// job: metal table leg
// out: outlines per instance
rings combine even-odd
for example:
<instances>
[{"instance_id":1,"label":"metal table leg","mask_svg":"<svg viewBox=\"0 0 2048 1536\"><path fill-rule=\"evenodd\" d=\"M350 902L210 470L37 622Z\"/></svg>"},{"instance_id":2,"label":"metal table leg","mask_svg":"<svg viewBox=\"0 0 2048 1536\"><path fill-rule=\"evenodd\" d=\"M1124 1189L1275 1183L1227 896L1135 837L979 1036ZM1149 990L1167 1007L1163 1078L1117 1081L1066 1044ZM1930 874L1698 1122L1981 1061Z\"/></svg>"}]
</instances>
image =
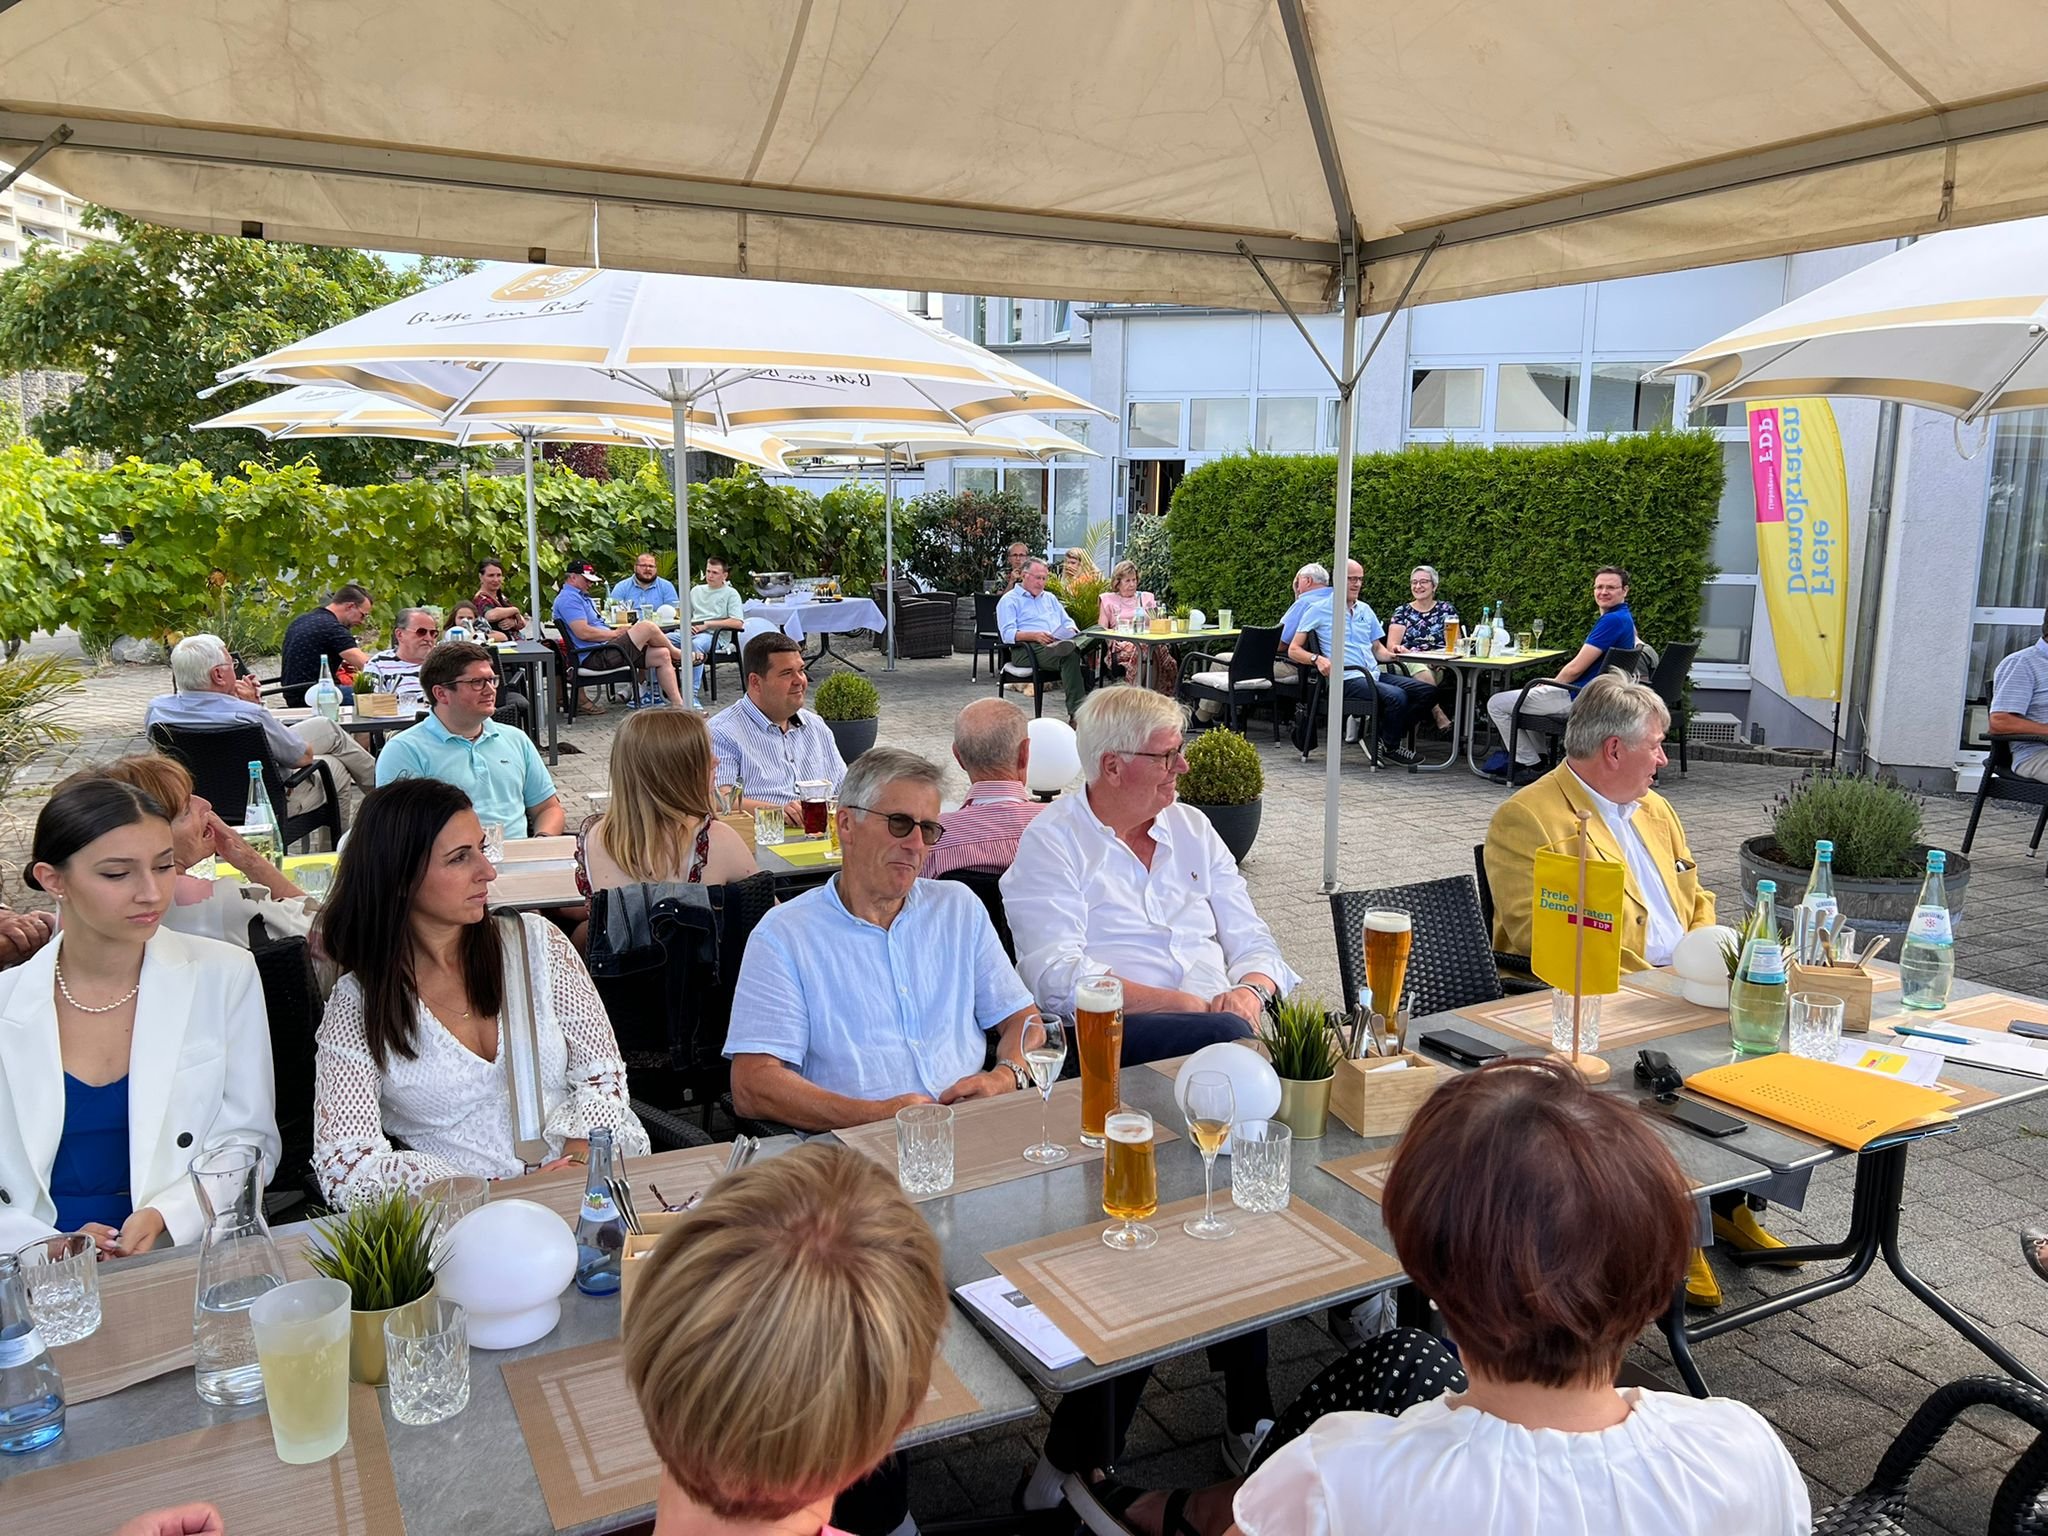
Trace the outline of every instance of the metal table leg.
<instances>
[{"instance_id":1,"label":"metal table leg","mask_svg":"<svg viewBox=\"0 0 2048 1536\"><path fill-rule=\"evenodd\" d=\"M547 740L545 749L548 763L553 766L559 762L559 745L558 736L559 718L556 706L556 658L551 650L537 658L539 667L529 671L529 676L538 675L531 703L535 712L545 716Z\"/></svg>"},{"instance_id":2,"label":"metal table leg","mask_svg":"<svg viewBox=\"0 0 2048 1536\"><path fill-rule=\"evenodd\" d=\"M1408 771L1412 773L1439 772L1450 768L1457 762L1460 752L1461 727L1465 718L1466 681L1464 669L1450 666L1454 681L1454 703L1448 753L1442 762L1410 764ZM1444 664L1425 662L1425 665L1435 666Z\"/></svg>"},{"instance_id":3,"label":"metal table leg","mask_svg":"<svg viewBox=\"0 0 2048 1536\"><path fill-rule=\"evenodd\" d=\"M816 652L804 658L807 667L823 661L827 656L847 667L864 673L866 669L833 648L831 644L831 632L820 631L819 636L819 645Z\"/></svg>"}]
</instances>

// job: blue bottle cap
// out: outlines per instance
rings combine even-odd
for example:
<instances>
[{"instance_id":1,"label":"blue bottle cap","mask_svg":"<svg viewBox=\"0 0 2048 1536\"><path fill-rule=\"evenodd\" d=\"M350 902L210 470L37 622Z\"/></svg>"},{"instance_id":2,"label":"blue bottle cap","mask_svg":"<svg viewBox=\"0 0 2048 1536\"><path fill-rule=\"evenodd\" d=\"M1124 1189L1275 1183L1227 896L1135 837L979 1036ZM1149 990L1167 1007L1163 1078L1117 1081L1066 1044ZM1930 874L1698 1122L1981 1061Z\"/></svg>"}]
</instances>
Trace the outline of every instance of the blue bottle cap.
<instances>
[{"instance_id":1,"label":"blue bottle cap","mask_svg":"<svg viewBox=\"0 0 2048 1536\"><path fill-rule=\"evenodd\" d=\"M1823 861L1831 861L1834 847L1831 840L1822 839L1816 841L1815 846L1816 856Z\"/></svg>"},{"instance_id":2,"label":"blue bottle cap","mask_svg":"<svg viewBox=\"0 0 2048 1536\"><path fill-rule=\"evenodd\" d=\"M1759 897L1766 895L1774 895L1777 888L1775 880L1764 879L1757 882L1756 890Z\"/></svg>"},{"instance_id":3,"label":"blue bottle cap","mask_svg":"<svg viewBox=\"0 0 2048 1536\"><path fill-rule=\"evenodd\" d=\"M1943 850L1934 849L1928 851L1926 858L1926 867L1929 872L1941 872L1945 870L1945 860L1946 856Z\"/></svg>"}]
</instances>

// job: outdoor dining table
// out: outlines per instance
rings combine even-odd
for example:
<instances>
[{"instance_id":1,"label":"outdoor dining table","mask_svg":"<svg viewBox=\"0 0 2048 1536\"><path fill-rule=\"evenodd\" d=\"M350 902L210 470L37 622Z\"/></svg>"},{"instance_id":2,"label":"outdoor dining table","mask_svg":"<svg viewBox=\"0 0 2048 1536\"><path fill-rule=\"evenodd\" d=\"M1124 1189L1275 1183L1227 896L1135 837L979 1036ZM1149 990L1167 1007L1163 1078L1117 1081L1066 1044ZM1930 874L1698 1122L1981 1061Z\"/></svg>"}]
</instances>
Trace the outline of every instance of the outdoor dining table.
<instances>
[{"instance_id":1,"label":"outdoor dining table","mask_svg":"<svg viewBox=\"0 0 2048 1536\"><path fill-rule=\"evenodd\" d=\"M622 1307L617 1297L589 1297L571 1286L562 1294L560 1324L535 1343L504 1351L470 1350L470 1402L460 1413L436 1425L409 1428L391 1416L388 1390L377 1391L392 1479L409 1536L457 1536L485 1530L497 1536L545 1536L560 1531L582 1536L643 1526L652 1516L651 1502L596 1519L556 1526L504 1373L508 1365L617 1339ZM84 1465L109 1453L265 1414L262 1404L240 1409L211 1408L196 1395L191 1368L179 1368L100 1398L68 1407L64 1436L39 1453L0 1457L0 1482L45 1468ZM975 1401L972 1411L912 1427L897 1441L900 1450L1031 1416L1038 1400L955 1309L941 1341L940 1357ZM209 1497L206 1460L195 1457L156 1480L131 1480L94 1495L103 1516L92 1529L104 1529L145 1510ZM587 1447L596 1478L624 1479L621 1463L642 1461L624 1443ZM191 1246L110 1262L101 1274L194 1256ZM775 1156L799 1144L795 1137L765 1138L760 1156ZM281 1244L310 1230L308 1223L293 1223L273 1230ZM358 1448L352 1442L329 1464L339 1474ZM494 1198L517 1196L517 1185L500 1184Z\"/></svg>"},{"instance_id":2,"label":"outdoor dining table","mask_svg":"<svg viewBox=\"0 0 2048 1536\"><path fill-rule=\"evenodd\" d=\"M576 886L575 836L568 835L506 839L497 877L492 883L488 899L493 909L511 911L539 910L578 906L586 900Z\"/></svg>"},{"instance_id":3,"label":"outdoor dining table","mask_svg":"<svg viewBox=\"0 0 2048 1536\"><path fill-rule=\"evenodd\" d=\"M1532 649L1484 658L1441 651L1400 651L1396 658L1451 671L1454 683L1454 715L1450 753L1441 762L1420 762L1410 766L1409 772L1441 772L1456 762L1462 741L1466 762L1474 773L1479 772L1479 690L1482 679L1490 679L1496 688L1517 673L1567 655L1562 649Z\"/></svg>"},{"instance_id":4,"label":"outdoor dining table","mask_svg":"<svg viewBox=\"0 0 2048 1536\"><path fill-rule=\"evenodd\" d=\"M1212 625L1197 629L1177 624L1173 628L1160 631L1147 630L1138 632L1096 626L1080 631L1079 639L1101 642L1126 641L1138 644L1140 664L1139 686L1148 688L1152 686L1157 651L1191 643L1233 640L1242 633L1240 627L1220 628Z\"/></svg>"},{"instance_id":5,"label":"outdoor dining table","mask_svg":"<svg viewBox=\"0 0 2048 1536\"><path fill-rule=\"evenodd\" d=\"M361 714L347 699L346 693L337 723L344 732L363 740L373 752L379 750L385 737L411 728L426 712L419 706L400 704L396 713L388 716L370 716ZM310 706L284 706L272 710L279 720L289 726L314 717L317 712Z\"/></svg>"},{"instance_id":6,"label":"outdoor dining table","mask_svg":"<svg viewBox=\"0 0 2048 1536\"><path fill-rule=\"evenodd\" d=\"M881 632L887 623L880 606L867 597L845 597L834 600L788 598L746 601L742 608L747 617L758 617L779 627L784 634L801 645L810 634L818 637L818 649L804 656L806 664L814 664L828 655L859 672L865 669L831 647L831 634L864 631Z\"/></svg>"}]
</instances>

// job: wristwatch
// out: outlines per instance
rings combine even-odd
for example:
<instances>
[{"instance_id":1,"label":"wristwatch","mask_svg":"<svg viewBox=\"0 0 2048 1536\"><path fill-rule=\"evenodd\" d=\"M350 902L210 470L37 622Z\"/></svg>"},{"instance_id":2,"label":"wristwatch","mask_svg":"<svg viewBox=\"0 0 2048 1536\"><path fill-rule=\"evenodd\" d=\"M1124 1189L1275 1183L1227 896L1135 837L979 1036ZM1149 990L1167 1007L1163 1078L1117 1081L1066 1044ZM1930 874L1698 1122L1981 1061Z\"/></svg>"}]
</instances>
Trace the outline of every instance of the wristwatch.
<instances>
[{"instance_id":1,"label":"wristwatch","mask_svg":"<svg viewBox=\"0 0 2048 1536\"><path fill-rule=\"evenodd\" d=\"M1031 1079L1026 1069L1017 1063L1003 1058L998 1058L997 1065L1008 1069L1014 1077L1016 1090L1022 1091L1031 1085Z\"/></svg>"},{"instance_id":2,"label":"wristwatch","mask_svg":"<svg viewBox=\"0 0 2048 1536\"><path fill-rule=\"evenodd\" d=\"M1248 979L1238 983L1239 986L1252 991L1259 1000L1262 1012L1270 1009L1274 1006L1278 993Z\"/></svg>"}]
</instances>

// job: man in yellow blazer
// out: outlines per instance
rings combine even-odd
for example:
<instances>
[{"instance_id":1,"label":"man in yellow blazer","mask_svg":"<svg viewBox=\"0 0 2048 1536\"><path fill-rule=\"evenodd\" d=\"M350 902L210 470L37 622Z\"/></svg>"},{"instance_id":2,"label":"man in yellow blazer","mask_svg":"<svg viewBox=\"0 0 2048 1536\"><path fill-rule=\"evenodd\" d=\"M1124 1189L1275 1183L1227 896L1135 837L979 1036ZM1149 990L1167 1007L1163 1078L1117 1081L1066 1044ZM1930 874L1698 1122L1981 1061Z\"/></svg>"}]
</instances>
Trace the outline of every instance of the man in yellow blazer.
<instances>
[{"instance_id":1,"label":"man in yellow blazer","mask_svg":"<svg viewBox=\"0 0 2048 1536\"><path fill-rule=\"evenodd\" d=\"M1649 787L1666 760L1662 745L1671 717L1653 689L1607 674L1585 688L1573 705L1563 739L1567 762L1507 798L1491 819L1483 856L1495 908L1493 946L1503 953L1528 955L1531 944L1535 853L1572 837L1580 810L1588 814L1588 837L1596 853L1625 866L1621 969L1625 973L1669 963L1674 946L1686 932L1715 922L1715 897L1702 884L1678 817L1668 802ZM1715 1233L1738 1247L1754 1250L1784 1245L1761 1226L1747 1201L1738 1195L1715 1198ZM1696 1251L1687 1277L1688 1298L1700 1306L1719 1305L1722 1293L1703 1253Z\"/></svg>"}]
</instances>

